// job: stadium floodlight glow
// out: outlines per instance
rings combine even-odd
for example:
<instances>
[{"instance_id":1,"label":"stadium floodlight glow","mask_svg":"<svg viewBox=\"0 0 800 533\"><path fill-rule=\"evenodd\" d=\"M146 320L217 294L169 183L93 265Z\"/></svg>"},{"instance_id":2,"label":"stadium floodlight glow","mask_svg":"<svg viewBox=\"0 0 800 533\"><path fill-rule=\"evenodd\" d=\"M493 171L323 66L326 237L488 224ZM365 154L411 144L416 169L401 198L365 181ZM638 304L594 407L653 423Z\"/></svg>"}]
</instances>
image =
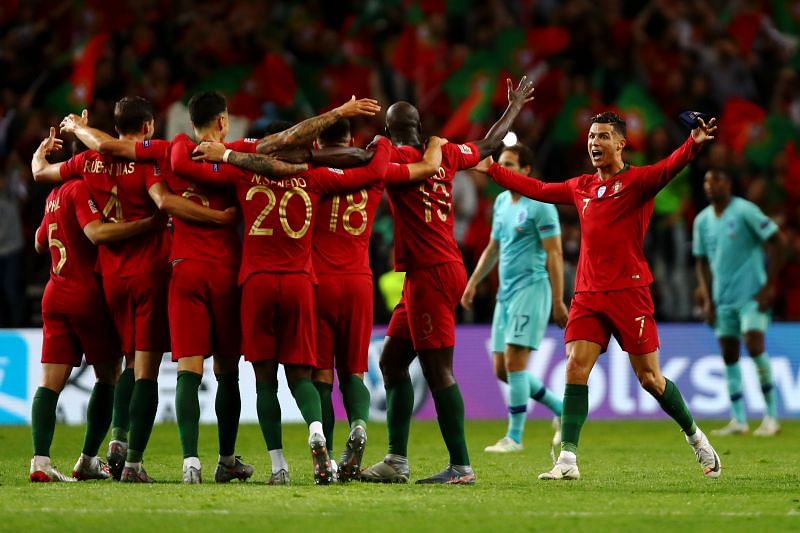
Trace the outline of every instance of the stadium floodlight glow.
<instances>
[{"instance_id":1,"label":"stadium floodlight glow","mask_svg":"<svg viewBox=\"0 0 800 533\"><path fill-rule=\"evenodd\" d=\"M504 145L508 147L512 146L516 144L518 139L516 134L512 131L509 131L503 139L502 141Z\"/></svg>"}]
</instances>

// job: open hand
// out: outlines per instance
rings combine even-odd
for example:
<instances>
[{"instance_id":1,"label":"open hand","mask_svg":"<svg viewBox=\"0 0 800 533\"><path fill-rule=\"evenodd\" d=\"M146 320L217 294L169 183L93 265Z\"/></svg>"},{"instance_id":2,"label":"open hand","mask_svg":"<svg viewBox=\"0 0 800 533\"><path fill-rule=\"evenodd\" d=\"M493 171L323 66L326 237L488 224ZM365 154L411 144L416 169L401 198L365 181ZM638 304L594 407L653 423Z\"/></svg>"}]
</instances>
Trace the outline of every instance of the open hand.
<instances>
[{"instance_id":1,"label":"open hand","mask_svg":"<svg viewBox=\"0 0 800 533\"><path fill-rule=\"evenodd\" d=\"M516 89L514 89L510 78L507 78L508 98L509 104L521 107L526 103L533 101L533 97L534 87L532 82L527 79L527 76L523 76L520 81Z\"/></svg>"},{"instance_id":2,"label":"open hand","mask_svg":"<svg viewBox=\"0 0 800 533\"><path fill-rule=\"evenodd\" d=\"M356 100L355 95L353 95L349 101L341 105L337 109L342 118L349 118L359 116L373 116L381 110L381 108L377 100L367 98Z\"/></svg>"},{"instance_id":3,"label":"open hand","mask_svg":"<svg viewBox=\"0 0 800 533\"><path fill-rule=\"evenodd\" d=\"M716 122L716 118L711 118L707 124L702 119L698 117L699 126L691 131L691 136L695 143L702 144L715 138L714 135L717 129Z\"/></svg>"},{"instance_id":4,"label":"open hand","mask_svg":"<svg viewBox=\"0 0 800 533\"><path fill-rule=\"evenodd\" d=\"M76 128L88 126L88 110L84 109L80 116L73 114L68 114L62 121L60 125L60 133L74 133Z\"/></svg>"},{"instance_id":5,"label":"open hand","mask_svg":"<svg viewBox=\"0 0 800 533\"><path fill-rule=\"evenodd\" d=\"M51 152L56 151L62 149L63 145L63 140L56 137L56 131L54 127L51 127L49 131L49 136L42 140L39 146L39 150L43 151L45 155L49 155Z\"/></svg>"}]
</instances>

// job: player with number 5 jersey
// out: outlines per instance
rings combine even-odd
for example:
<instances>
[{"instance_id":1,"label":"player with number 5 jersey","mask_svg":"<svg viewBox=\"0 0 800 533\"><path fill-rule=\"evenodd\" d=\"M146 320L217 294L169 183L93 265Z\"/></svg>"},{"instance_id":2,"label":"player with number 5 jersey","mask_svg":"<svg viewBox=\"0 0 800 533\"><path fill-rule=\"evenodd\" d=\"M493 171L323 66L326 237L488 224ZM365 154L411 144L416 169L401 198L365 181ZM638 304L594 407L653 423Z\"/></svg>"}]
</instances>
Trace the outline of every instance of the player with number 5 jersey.
<instances>
[{"instance_id":1,"label":"player with number 5 jersey","mask_svg":"<svg viewBox=\"0 0 800 533\"><path fill-rule=\"evenodd\" d=\"M111 410L118 373L121 348L95 270L98 249L92 245L119 241L156 228L153 217L130 222L104 223L84 181L74 180L54 188L47 197L44 217L36 234L35 247L40 254L49 252L52 260L51 274L42 298L43 341L42 348L42 381L33 398L31 416L34 451L29 478L34 482L67 481L110 478L109 467L96 456L111 422ZM83 450L70 478L61 474L50 461L50 447L53 439L58 398L74 366L79 366L84 355L88 364L93 366L97 380L91 392L86 414L86 429ZM35 176L50 166L44 156L61 147L61 141L55 137L55 129L51 128L49 137L43 141L33 156L32 170Z\"/></svg>"}]
</instances>

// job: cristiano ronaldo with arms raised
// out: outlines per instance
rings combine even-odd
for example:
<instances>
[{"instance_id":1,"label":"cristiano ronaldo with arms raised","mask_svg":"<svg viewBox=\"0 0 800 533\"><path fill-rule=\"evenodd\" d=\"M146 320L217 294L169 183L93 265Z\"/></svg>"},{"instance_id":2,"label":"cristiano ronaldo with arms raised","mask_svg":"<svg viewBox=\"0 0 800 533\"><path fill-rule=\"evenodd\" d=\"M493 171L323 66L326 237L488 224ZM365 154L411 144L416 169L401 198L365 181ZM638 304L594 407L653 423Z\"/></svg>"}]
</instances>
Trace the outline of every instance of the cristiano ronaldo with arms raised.
<instances>
[{"instance_id":1,"label":"cristiano ronaldo with arms raised","mask_svg":"<svg viewBox=\"0 0 800 533\"><path fill-rule=\"evenodd\" d=\"M606 349L612 333L628 354L631 365L642 387L656 399L664 411L677 422L693 449L705 476L715 478L721 474L720 460L707 438L697 426L676 385L661 374L658 355L659 342L649 286L653 279L643 253L643 243L653 209L653 198L672 178L696 156L704 142L714 139L715 118L707 124L700 120L684 143L665 159L650 166L635 167L623 162L623 150L626 144L626 124L615 113L605 112L593 117L587 140L587 149L596 172L575 177L562 183L547 183L514 173L488 160L479 165L500 185L525 196L544 202L575 205L578 211L582 233L575 289L565 333L567 361L562 421L562 444L560 454L552 470L538 476L544 480L574 480L580 478L576 456L580 431L588 415L588 377L598 358Z\"/></svg>"}]
</instances>

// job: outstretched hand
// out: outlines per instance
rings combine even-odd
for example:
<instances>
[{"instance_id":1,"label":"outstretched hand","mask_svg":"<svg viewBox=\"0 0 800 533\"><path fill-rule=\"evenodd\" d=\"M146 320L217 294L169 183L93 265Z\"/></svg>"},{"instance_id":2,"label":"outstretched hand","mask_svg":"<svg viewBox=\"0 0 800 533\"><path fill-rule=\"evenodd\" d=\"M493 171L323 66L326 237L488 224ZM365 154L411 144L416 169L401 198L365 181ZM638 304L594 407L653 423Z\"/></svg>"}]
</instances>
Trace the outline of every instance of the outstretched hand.
<instances>
[{"instance_id":1,"label":"outstretched hand","mask_svg":"<svg viewBox=\"0 0 800 533\"><path fill-rule=\"evenodd\" d=\"M75 129L79 127L84 127L88 126L88 110L84 109L80 116L73 114L68 114L62 121L60 125L60 133L74 133Z\"/></svg>"},{"instance_id":2,"label":"outstretched hand","mask_svg":"<svg viewBox=\"0 0 800 533\"><path fill-rule=\"evenodd\" d=\"M54 127L51 127L49 131L49 136L42 140L40 144L38 149L44 152L45 155L49 155L51 152L56 151L62 149L63 145L62 139L56 137L56 131Z\"/></svg>"},{"instance_id":3,"label":"outstretched hand","mask_svg":"<svg viewBox=\"0 0 800 533\"><path fill-rule=\"evenodd\" d=\"M707 124L702 119L698 117L699 126L691 131L691 136L695 143L702 144L715 138L714 135L717 129L716 122L716 118L711 118Z\"/></svg>"},{"instance_id":4,"label":"outstretched hand","mask_svg":"<svg viewBox=\"0 0 800 533\"><path fill-rule=\"evenodd\" d=\"M513 87L511 78L507 78L508 100L510 105L517 105L521 107L526 103L533 101L533 95L534 89L533 82L528 80L527 76L523 76L515 90Z\"/></svg>"},{"instance_id":5,"label":"outstretched hand","mask_svg":"<svg viewBox=\"0 0 800 533\"><path fill-rule=\"evenodd\" d=\"M381 108L377 100L367 98L356 100L355 95L353 95L349 101L336 108L342 118L349 118L359 116L373 116L381 110Z\"/></svg>"}]
</instances>

